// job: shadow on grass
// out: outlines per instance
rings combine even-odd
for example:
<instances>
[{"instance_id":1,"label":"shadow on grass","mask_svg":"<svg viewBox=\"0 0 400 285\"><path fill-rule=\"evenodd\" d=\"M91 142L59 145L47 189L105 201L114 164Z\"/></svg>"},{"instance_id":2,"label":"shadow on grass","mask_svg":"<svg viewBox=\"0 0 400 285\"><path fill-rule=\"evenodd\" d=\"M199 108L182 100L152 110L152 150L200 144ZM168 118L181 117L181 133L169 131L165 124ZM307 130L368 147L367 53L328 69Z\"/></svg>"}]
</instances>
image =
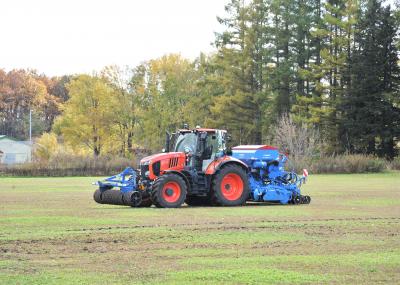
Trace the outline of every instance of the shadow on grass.
<instances>
[{"instance_id":1,"label":"shadow on grass","mask_svg":"<svg viewBox=\"0 0 400 285\"><path fill-rule=\"evenodd\" d=\"M244 205L240 206L211 206L207 205L201 206L190 206L184 203L181 207L177 208L160 208L156 207L153 205L150 207L134 207L119 205L115 205L105 204L109 206L102 208L105 210L110 210L112 211L125 209L123 210L133 210L131 209L140 210L151 209L152 211L156 210L175 209L182 209L186 210L191 209L208 208L210 209L225 208L229 208L246 207L284 207L305 206L303 205L298 205L284 204L268 202L248 202Z\"/></svg>"}]
</instances>

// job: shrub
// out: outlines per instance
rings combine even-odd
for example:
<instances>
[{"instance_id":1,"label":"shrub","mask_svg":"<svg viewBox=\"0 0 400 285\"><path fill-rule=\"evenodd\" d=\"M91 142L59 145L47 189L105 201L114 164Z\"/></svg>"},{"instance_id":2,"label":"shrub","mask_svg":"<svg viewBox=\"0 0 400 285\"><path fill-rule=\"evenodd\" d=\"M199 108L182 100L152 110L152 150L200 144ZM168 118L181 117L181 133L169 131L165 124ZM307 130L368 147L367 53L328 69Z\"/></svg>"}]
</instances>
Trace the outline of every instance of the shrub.
<instances>
[{"instance_id":1,"label":"shrub","mask_svg":"<svg viewBox=\"0 0 400 285\"><path fill-rule=\"evenodd\" d=\"M354 154L350 155L343 155L324 157L320 158L316 160L312 161L309 168L312 173L356 173L377 172L381 172L385 170L387 165L385 160L376 157L358 154Z\"/></svg>"},{"instance_id":2,"label":"shrub","mask_svg":"<svg viewBox=\"0 0 400 285\"><path fill-rule=\"evenodd\" d=\"M15 176L109 176L121 171L128 166L137 167L136 161L127 158L108 156L102 156L95 158L88 156L82 156L63 154L57 154L49 159L49 161L38 161L30 163L13 166L2 166L0 169L0 174ZM301 174L304 168L308 169L311 174L334 173L356 173L381 172L387 169L387 162L383 159L377 158L372 156L358 155L342 155L317 158L309 158L289 156L289 160L286 167L287 171L294 171ZM389 164L390 169L400 170L400 159L397 158Z\"/></svg>"},{"instance_id":3,"label":"shrub","mask_svg":"<svg viewBox=\"0 0 400 285\"><path fill-rule=\"evenodd\" d=\"M285 168L288 171L293 171L300 174L302 173L303 169L306 169L310 171L311 164L311 160L310 158L300 157L295 157L290 155L288 158L288 161Z\"/></svg>"},{"instance_id":4,"label":"shrub","mask_svg":"<svg viewBox=\"0 0 400 285\"><path fill-rule=\"evenodd\" d=\"M389 164L389 168L393 170L400 170L400 156L398 156L394 158Z\"/></svg>"},{"instance_id":5,"label":"shrub","mask_svg":"<svg viewBox=\"0 0 400 285\"><path fill-rule=\"evenodd\" d=\"M136 162L127 158L108 156L101 156L96 158L89 156L80 156L68 154L58 154L53 156L47 161L40 161L12 166L4 166L0 169L0 173L4 175L19 176L108 176L120 172L125 168L129 166L136 167Z\"/></svg>"},{"instance_id":6,"label":"shrub","mask_svg":"<svg viewBox=\"0 0 400 285\"><path fill-rule=\"evenodd\" d=\"M356 154L348 155L327 156L316 158L295 157L289 156L289 160L286 169L290 171L294 171L298 173L302 173L302 169L306 168L311 173L317 174L342 173L358 173L381 172L387 169L387 161L383 159L371 156Z\"/></svg>"},{"instance_id":7,"label":"shrub","mask_svg":"<svg viewBox=\"0 0 400 285\"><path fill-rule=\"evenodd\" d=\"M38 160L49 160L51 156L59 151L60 146L57 141L57 136L53 133L44 133L43 135L36 140L35 144L34 157Z\"/></svg>"}]
</instances>

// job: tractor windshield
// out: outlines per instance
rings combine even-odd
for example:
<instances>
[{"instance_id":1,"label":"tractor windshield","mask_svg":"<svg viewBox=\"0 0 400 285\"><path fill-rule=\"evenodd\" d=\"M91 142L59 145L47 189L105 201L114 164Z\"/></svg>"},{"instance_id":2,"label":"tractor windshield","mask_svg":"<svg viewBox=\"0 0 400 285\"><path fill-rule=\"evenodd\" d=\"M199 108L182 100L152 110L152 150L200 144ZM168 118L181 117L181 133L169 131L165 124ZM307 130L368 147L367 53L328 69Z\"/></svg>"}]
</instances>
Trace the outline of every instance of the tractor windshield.
<instances>
[{"instance_id":1,"label":"tractor windshield","mask_svg":"<svg viewBox=\"0 0 400 285\"><path fill-rule=\"evenodd\" d=\"M193 133L182 133L177 137L176 142L174 149L175 152L185 152L185 149L188 150L193 153L196 149L197 139L197 135Z\"/></svg>"}]
</instances>

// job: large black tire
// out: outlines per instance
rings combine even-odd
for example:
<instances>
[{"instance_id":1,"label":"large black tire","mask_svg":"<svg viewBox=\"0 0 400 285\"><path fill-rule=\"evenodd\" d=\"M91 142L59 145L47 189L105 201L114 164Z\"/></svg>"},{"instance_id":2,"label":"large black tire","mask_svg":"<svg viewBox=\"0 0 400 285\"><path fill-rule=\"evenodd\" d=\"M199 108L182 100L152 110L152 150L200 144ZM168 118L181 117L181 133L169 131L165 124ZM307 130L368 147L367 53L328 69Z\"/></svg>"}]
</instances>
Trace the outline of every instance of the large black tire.
<instances>
[{"instance_id":1,"label":"large black tire","mask_svg":"<svg viewBox=\"0 0 400 285\"><path fill-rule=\"evenodd\" d=\"M249 190L248 179L246 171L241 167L237 165L233 164L229 164L224 166L215 173L212 182L211 196L211 200L213 205L225 206L237 206L244 205L249 197Z\"/></svg>"},{"instance_id":2,"label":"large black tire","mask_svg":"<svg viewBox=\"0 0 400 285\"><path fill-rule=\"evenodd\" d=\"M157 207L162 208L176 208L181 206L184 202L186 198L187 191L187 187L185 182L182 177L176 174L170 173L161 176L156 179L152 186L151 195L151 200L153 204Z\"/></svg>"},{"instance_id":3,"label":"large black tire","mask_svg":"<svg viewBox=\"0 0 400 285\"><path fill-rule=\"evenodd\" d=\"M185 202L187 205L192 206L210 206L211 204L210 197L206 196L208 197L189 196L187 196Z\"/></svg>"}]
</instances>

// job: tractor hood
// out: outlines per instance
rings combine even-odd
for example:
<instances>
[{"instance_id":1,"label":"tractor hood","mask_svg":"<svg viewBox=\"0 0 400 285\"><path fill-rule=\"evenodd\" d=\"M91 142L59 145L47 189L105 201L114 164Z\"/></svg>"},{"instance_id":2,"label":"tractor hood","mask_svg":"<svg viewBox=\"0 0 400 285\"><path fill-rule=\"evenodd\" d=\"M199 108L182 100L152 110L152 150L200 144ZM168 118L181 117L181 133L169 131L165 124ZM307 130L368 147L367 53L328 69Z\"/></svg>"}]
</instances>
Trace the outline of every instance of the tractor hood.
<instances>
[{"instance_id":1,"label":"tractor hood","mask_svg":"<svg viewBox=\"0 0 400 285\"><path fill-rule=\"evenodd\" d=\"M176 157L185 157L185 154L182 152L169 152L167 153L160 153L145 157L140 160L140 164L149 164L158 161L166 159L168 159Z\"/></svg>"}]
</instances>

